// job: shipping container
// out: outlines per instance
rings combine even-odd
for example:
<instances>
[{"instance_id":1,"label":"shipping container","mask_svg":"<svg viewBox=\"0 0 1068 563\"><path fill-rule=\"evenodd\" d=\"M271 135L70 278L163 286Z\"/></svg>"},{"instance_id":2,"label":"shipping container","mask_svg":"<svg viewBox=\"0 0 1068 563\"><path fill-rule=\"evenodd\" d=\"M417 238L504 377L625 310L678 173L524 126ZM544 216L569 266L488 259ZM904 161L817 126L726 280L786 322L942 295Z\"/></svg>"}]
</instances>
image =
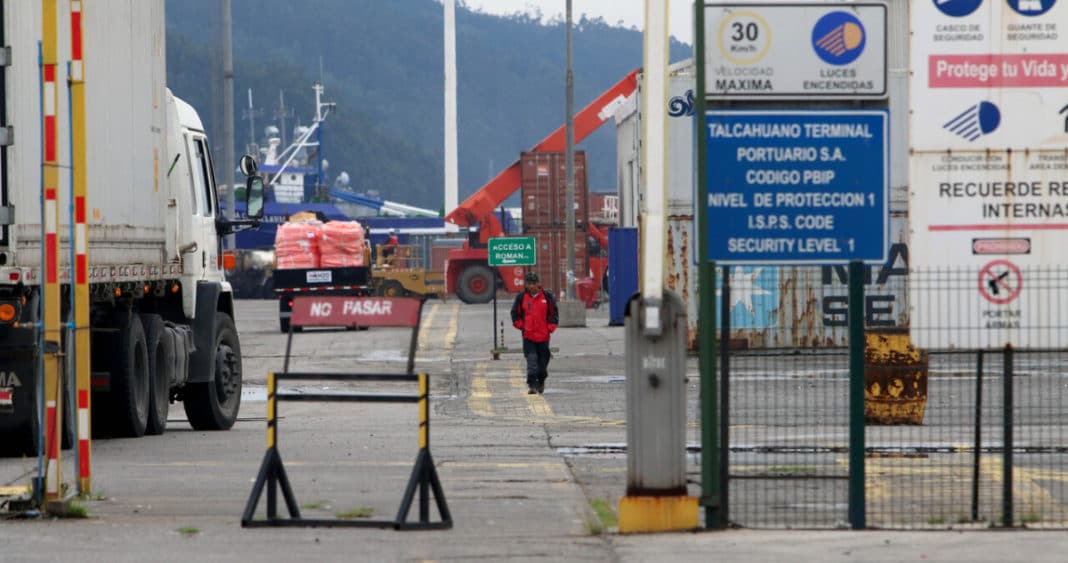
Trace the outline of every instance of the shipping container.
<instances>
[{"instance_id":1,"label":"shipping container","mask_svg":"<svg viewBox=\"0 0 1068 563\"><path fill-rule=\"evenodd\" d=\"M521 194L523 231L529 231L535 229L559 229L566 227L566 215L569 204L567 200L566 152L523 152L521 156ZM576 228L584 229L589 217L589 194L586 170L586 156L584 151L576 151L574 155L574 199L573 203Z\"/></svg>"},{"instance_id":2,"label":"shipping container","mask_svg":"<svg viewBox=\"0 0 1068 563\"><path fill-rule=\"evenodd\" d=\"M445 272L445 265L448 259L449 253L452 249L462 248L465 239L459 238L434 238L430 250L430 264L428 269L432 271L441 272Z\"/></svg>"},{"instance_id":3,"label":"shipping container","mask_svg":"<svg viewBox=\"0 0 1068 563\"><path fill-rule=\"evenodd\" d=\"M735 344L757 349L802 346L845 346L846 338L844 299L847 294L845 266L808 266L786 267L740 266L726 268L731 276L731 337ZM694 67L691 59L670 66L668 83L667 182L667 271L665 285L686 303L689 350L696 350L698 341L698 263L694 203L695 193L707 193L707 187L696 188L694 174ZM877 327L908 326L908 307L906 281L908 269L907 166L906 119L907 73L899 73L888 76L890 116L890 207L887 263L865 270L865 325ZM617 172L620 186L619 213L621 227L638 227L643 193L641 179L641 91L617 110ZM895 36L908 27L905 7L891 6L888 14ZM903 49L890 50L890 68L905 68L907 61Z\"/></svg>"},{"instance_id":4,"label":"shipping container","mask_svg":"<svg viewBox=\"0 0 1068 563\"><path fill-rule=\"evenodd\" d=\"M564 229L543 230L527 231L525 235L534 237L536 246L536 265L527 269L538 273L543 287L550 290L559 298L566 296L568 263L566 233ZM580 280L589 276L589 268L587 250L587 232L576 230L575 235L575 279Z\"/></svg>"},{"instance_id":5,"label":"shipping container","mask_svg":"<svg viewBox=\"0 0 1068 563\"><path fill-rule=\"evenodd\" d=\"M589 218L590 222L603 225L619 225L619 195L614 192L591 192L589 199Z\"/></svg>"}]
</instances>

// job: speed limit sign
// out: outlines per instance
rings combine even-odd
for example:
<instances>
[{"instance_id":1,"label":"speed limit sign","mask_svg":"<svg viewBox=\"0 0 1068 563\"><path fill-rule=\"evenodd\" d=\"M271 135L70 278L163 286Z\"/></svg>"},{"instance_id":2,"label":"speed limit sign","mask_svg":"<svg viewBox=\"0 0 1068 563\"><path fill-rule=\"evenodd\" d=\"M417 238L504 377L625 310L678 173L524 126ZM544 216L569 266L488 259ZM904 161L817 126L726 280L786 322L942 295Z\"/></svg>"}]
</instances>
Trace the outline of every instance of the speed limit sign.
<instances>
[{"instance_id":1,"label":"speed limit sign","mask_svg":"<svg viewBox=\"0 0 1068 563\"><path fill-rule=\"evenodd\" d=\"M717 36L720 55L725 59L738 65L750 65L758 62L766 55L771 44L771 30L767 22L759 13L748 10L741 10L732 13L721 22Z\"/></svg>"}]
</instances>

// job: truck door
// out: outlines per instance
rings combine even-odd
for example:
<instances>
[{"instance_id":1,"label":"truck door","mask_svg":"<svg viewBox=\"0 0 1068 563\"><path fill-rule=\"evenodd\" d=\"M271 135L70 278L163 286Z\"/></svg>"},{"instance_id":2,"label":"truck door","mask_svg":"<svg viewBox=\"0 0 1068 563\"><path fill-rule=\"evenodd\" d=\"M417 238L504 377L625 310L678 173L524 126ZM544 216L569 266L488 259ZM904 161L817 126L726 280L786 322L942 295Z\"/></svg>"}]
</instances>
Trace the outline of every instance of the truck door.
<instances>
[{"instance_id":1,"label":"truck door","mask_svg":"<svg viewBox=\"0 0 1068 563\"><path fill-rule=\"evenodd\" d=\"M196 255L186 261L186 275L193 274L196 279L219 279L218 252L218 238L216 232L215 217L218 212L215 194L214 173L207 142L204 135L189 131L185 136L189 158L192 195L196 202L196 207L193 211L192 231L189 238L197 243Z\"/></svg>"}]
</instances>

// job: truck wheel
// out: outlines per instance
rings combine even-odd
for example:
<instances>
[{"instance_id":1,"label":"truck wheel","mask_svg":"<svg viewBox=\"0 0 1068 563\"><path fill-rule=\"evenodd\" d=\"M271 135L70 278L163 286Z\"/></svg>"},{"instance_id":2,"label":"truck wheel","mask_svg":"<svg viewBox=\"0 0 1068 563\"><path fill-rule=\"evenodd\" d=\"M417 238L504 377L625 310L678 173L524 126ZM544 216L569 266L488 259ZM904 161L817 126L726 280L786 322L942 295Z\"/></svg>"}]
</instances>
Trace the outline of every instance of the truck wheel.
<instances>
[{"instance_id":1,"label":"truck wheel","mask_svg":"<svg viewBox=\"0 0 1068 563\"><path fill-rule=\"evenodd\" d=\"M240 343L234 323L230 316L221 312L215 312L215 345L212 376L210 382L187 384L183 404L189 423L197 430L226 430L231 428L236 421L241 399L242 377L242 367Z\"/></svg>"},{"instance_id":2,"label":"truck wheel","mask_svg":"<svg viewBox=\"0 0 1068 563\"><path fill-rule=\"evenodd\" d=\"M386 297L401 297L405 296L406 292L402 285L397 280L384 280L378 289L378 295Z\"/></svg>"},{"instance_id":3,"label":"truck wheel","mask_svg":"<svg viewBox=\"0 0 1068 563\"><path fill-rule=\"evenodd\" d=\"M290 323L289 319L285 319L279 318L280 328L280 332L284 334L288 332L290 327Z\"/></svg>"},{"instance_id":4,"label":"truck wheel","mask_svg":"<svg viewBox=\"0 0 1068 563\"><path fill-rule=\"evenodd\" d=\"M494 272L486 265L474 265L468 267L460 274L457 291L457 295L464 303L473 304L488 303L492 298L496 289Z\"/></svg>"},{"instance_id":5,"label":"truck wheel","mask_svg":"<svg viewBox=\"0 0 1068 563\"><path fill-rule=\"evenodd\" d=\"M149 435L161 435L165 432L169 408L170 388L175 362L175 353L173 339L166 329L160 316L152 314L144 314L141 318L145 330L149 363L150 402L145 433Z\"/></svg>"},{"instance_id":6,"label":"truck wheel","mask_svg":"<svg viewBox=\"0 0 1068 563\"><path fill-rule=\"evenodd\" d=\"M146 335L139 315L133 313L127 323L119 329L119 345L118 352L111 363L111 389L110 396L113 414L110 420L112 428L117 435L131 437L140 437L145 433L150 402L150 365L148 356Z\"/></svg>"}]
</instances>

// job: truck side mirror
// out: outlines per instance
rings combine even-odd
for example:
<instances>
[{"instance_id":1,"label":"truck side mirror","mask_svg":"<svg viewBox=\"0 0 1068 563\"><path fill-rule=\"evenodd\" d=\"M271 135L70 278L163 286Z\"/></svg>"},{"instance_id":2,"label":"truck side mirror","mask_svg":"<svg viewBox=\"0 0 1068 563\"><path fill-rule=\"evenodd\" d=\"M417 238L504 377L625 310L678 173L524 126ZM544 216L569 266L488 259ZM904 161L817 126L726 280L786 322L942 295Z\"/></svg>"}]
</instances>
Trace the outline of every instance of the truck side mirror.
<instances>
[{"instance_id":1,"label":"truck side mirror","mask_svg":"<svg viewBox=\"0 0 1068 563\"><path fill-rule=\"evenodd\" d=\"M239 163L240 169L245 176L250 177L255 176L258 170L258 165L255 158L252 156L247 154L242 156Z\"/></svg>"},{"instance_id":2,"label":"truck side mirror","mask_svg":"<svg viewBox=\"0 0 1068 563\"><path fill-rule=\"evenodd\" d=\"M247 178L245 194L245 200L247 216L252 219L257 219L262 218L263 214L264 200L264 186L263 179L258 176L251 176Z\"/></svg>"}]
</instances>

